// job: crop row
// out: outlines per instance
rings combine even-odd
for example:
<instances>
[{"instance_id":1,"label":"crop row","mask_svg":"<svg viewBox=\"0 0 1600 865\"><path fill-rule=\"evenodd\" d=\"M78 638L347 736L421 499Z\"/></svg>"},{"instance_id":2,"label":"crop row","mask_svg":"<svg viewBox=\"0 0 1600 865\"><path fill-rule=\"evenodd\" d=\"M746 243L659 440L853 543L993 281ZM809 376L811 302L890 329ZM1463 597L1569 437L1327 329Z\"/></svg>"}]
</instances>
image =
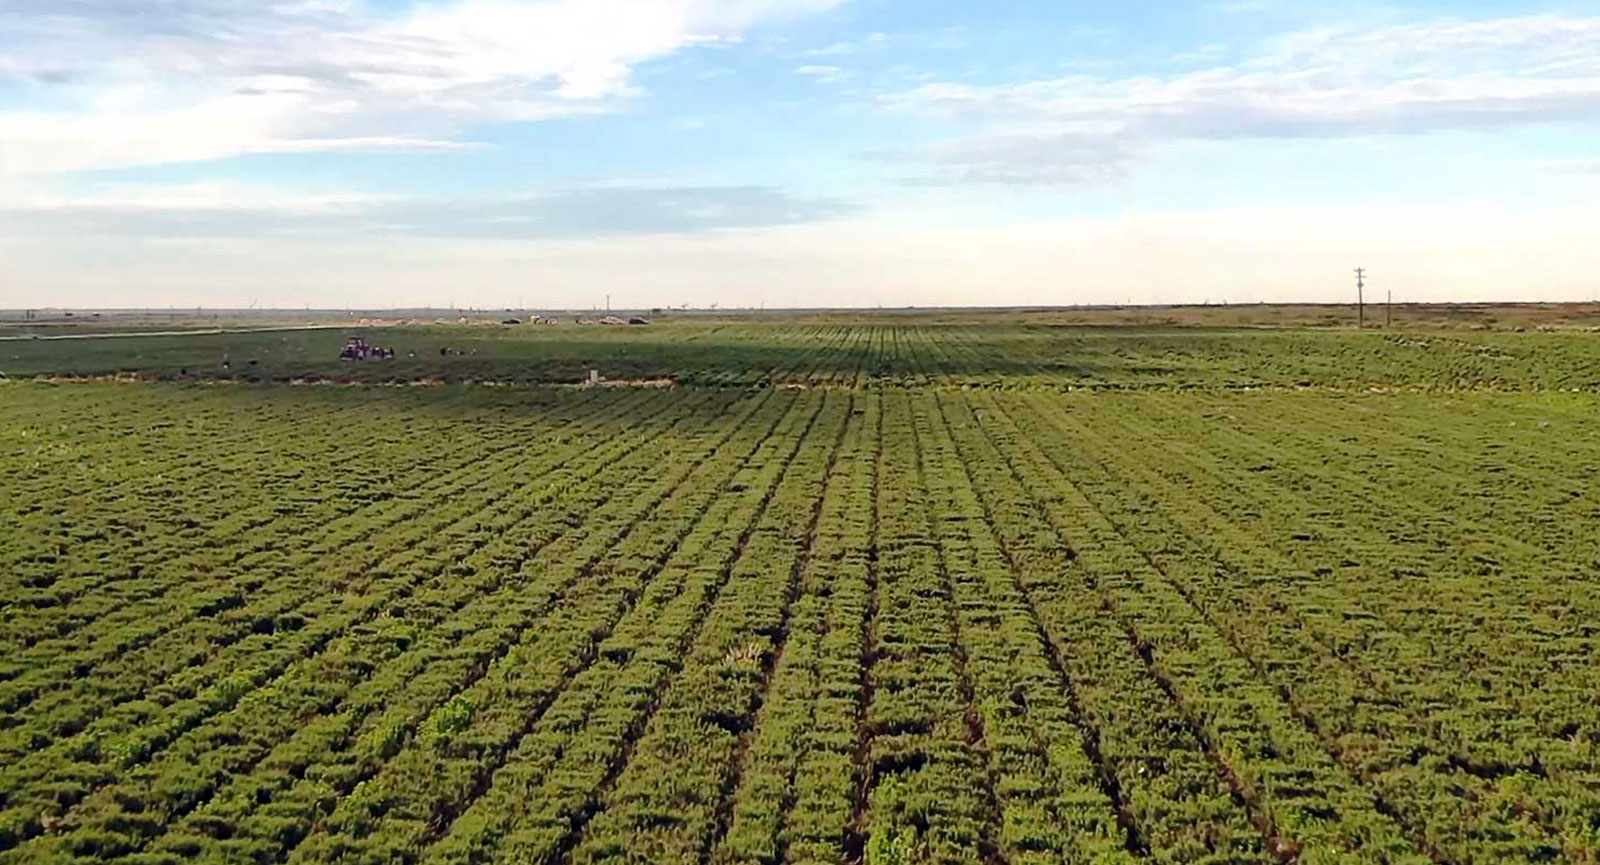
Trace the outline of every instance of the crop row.
<instances>
[{"instance_id":1,"label":"crop row","mask_svg":"<svg viewBox=\"0 0 1600 865\"><path fill-rule=\"evenodd\" d=\"M1269 549L1245 540L1204 503L1159 480L1126 438L1114 446L1080 427L1071 429L1075 448L1059 447L1065 428L1055 425L1052 440L1033 427L1033 438L1051 443L1050 450L1122 538L1251 664L1257 676L1274 685L1281 698L1338 764L1360 782L1421 851L1461 861L1488 861L1549 855L1562 847L1562 839L1540 825L1517 778L1498 779L1463 770L1439 740L1437 727L1427 722L1428 704L1401 701L1368 671L1374 666L1387 675L1403 671L1403 664L1386 671L1352 644L1342 648L1319 637L1318 618L1326 625L1328 600L1350 608L1357 596L1316 593L1314 582L1285 564L1274 569ZM1365 627L1362 616L1343 614L1344 629ZM1062 415L1042 410L1046 423L1065 424Z\"/></svg>"},{"instance_id":2,"label":"crop row","mask_svg":"<svg viewBox=\"0 0 1600 865\"><path fill-rule=\"evenodd\" d=\"M141 483L136 499L120 501L103 493L96 498L125 530L114 540L102 529L99 541L116 554L110 559L80 535L58 555L40 562L51 576L47 596L8 620L7 638L16 641L10 659L31 669L39 665L37 652L81 644L87 637L80 629L112 614L102 628L120 629L145 618L150 607L175 585L192 592L195 578L242 564L262 568L265 552L302 553L320 544L323 550L343 546L401 520L413 519L441 495L454 495L461 472L528 443L528 427L480 427L444 460L433 460L433 449L383 447L383 474L373 470L374 455L361 447L340 448L340 438L360 428L321 430L323 449L306 457L297 449L297 431L319 419L295 413L292 425L281 419L261 435L269 446L239 461L245 465L300 466L278 469L278 473L304 477L302 492L280 489L262 472L211 464L190 475L162 473L158 483ZM637 408L622 401L589 413L582 403L552 414L548 441L570 434L563 426L582 418L577 430L596 429ZM29 602L30 593L18 593L8 599L12 609ZM352 477L347 465L351 459L365 464L362 473ZM170 507L174 497L182 495L186 506L179 512ZM62 574L67 568L82 568L82 579ZM227 484L235 474L246 477L241 487ZM214 485L223 491L214 501L207 493ZM207 450L191 438L185 449ZM420 474L427 480L406 482ZM220 480L200 484L200 477Z\"/></svg>"},{"instance_id":3,"label":"crop row","mask_svg":"<svg viewBox=\"0 0 1600 865\"><path fill-rule=\"evenodd\" d=\"M76 644L66 639L24 654L18 659L31 665L27 675L8 683L11 726L3 741L16 744L17 753L38 752L57 738L77 736L100 714L138 697L146 704L162 698L157 685L182 694L201 690L232 657L253 658L260 645L285 641L274 636L280 629L296 633L290 642L319 633L315 609L297 605L297 599L323 605L339 587L364 579L366 571L387 556L404 556L406 547L435 528L466 518L468 527L480 519L470 508L481 501L495 501L494 488L480 501L453 475L442 494L454 497L446 508L434 508L427 521L405 518L405 514L427 509L425 502L384 519L405 529L400 534L378 530L386 524L377 520L345 535L337 549L300 555L282 562L258 555L210 580L190 580L180 604L165 606L157 597L89 630L91 641ZM516 487L523 469L548 472L556 462L530 462L490 476L499 491ZM633 444L625 438L612 447L620 454ZM259 591L273 574L282 574L265 593ZM72 648L52 657L43 651L60 646ZM381 544L364 543L375 537Z\"/></svg>"},{"instance_id":4,"label":"crop row","mask_svg":"<svg viewBox=\"0 0 1600 865\"><path fill-rule=\"evenodd\" d=\"M1257 523L1213 512L1206 529L1221 542L1218 553L1279 617L1288 616L1354 675L1356 684L1390 702L1369 723L1410 726L1421 733L1414 758L1450 789L1466 788L1483 801L1513 808L1510 818L1490 808L1480 819L1491 838L1519 837L1531 849L1563 848L1569 856L1584 852L1595 756L1578 733L1594 726L1593 709L1578 695L1588 691L1589 666L1569 663L1589 641L1562 614L1585 600L1579 583L1563 590L1564 580L1539 552L1522 552L1516 537L1497 547L1496 555L1523 578L1512 583L1484 578L1481 568L1432 549L1408 556L1412 544L1394 541L1389 505L1339 478L1304 477L1278 455L1283 473L1324 502L1364 502L1362 509L1310 515L1274 483L1219 484L1220 466L1196 459L1205 473L1185 475L1186 486L1202 485L1218 501L1247 499L1250 507L1293 526L1311 543L1263 536ZM1398 498L1412 510L1410 529L1431 534L1445 532L1459 516L1403 492ZM1439 593L1422 605L1400 574L1414 573L1423 566ZM1267 569L1274 565L1301 573L1299 591L1286 592L1285 581ZM1522 504L1520 495L1500 494L1507 507L1550 508L1550 500L1538 495L1533 506ZM1443 805L1432 815L1415 818L1428 823L1444 821ZM1455 842L1480 850L1488 845L1477 839ZM1475 534L1470 525L1454 529L1461 537ZM1193 519L1205 516L1192 510L1176 515ZM1516 534L1525 539L1535 532L1523 527ZM1298 552L1294 547L1314 547L1316 554Z\"/></svg>"},{"instance_id":5,"label":"crop row","mask_svg":"<svg viewBox=\"0 0 1600 865\"><path fill-rule=\"evenodd\" d=\"M589 589L558 610L516 665L507 665L499 695L488 693L477 718L460 731L461 749L415 750L359 789L329 817L326 832L295 852L298 860L387 861L394 856L415 857L438 844L432 855L469 856L497 846L553 850L569 844L570 821L586 810L604 780L621 762L684 640L726 579L727 557L735 554L751 517L782 476L815 418L819 402L793 401L758 429L741 424L739 454L724 448L668 507L628 539L611 568L614 578ZM513 725L491 723L500 712L517 719ZM538 660L551 653L560 667Z\"/></svg>"},{"instance_id":6,"label":"crop row","mask_svg":"<svg viewBox=\"0 0 1600 865\"><path fill-rule=\"evenodd\" d=\"M123 771L123 765L136 765L212 715L227 711L257 688L268 686L301 658L316 660L339 649L338 637L378 617L389 617L421 588L447 584L464 603L499 577L497 570L482 575L472 567L474 550L500 556L527 555L532 549L523 522L535 514L558 535L573 527L572 517L603 501L613 487L566 485L561 508L552 508L547 481L521 496L499 496L498 515L442 507L438 523L407 524L404 532L392 533L367 554L348 548L339 556L348 567L327 573L301 572L304 595L296 595L294 581L279 581L237 608L220 610L170 634L175 646L206 639L215 646L184 666L176 678L140 693L138 702L114 704L120 707L54 747L34 752L3 773L11 810L28 784L49 783L48 799L33 798L45 818ZM517 491L527 476L519 472L495 473L494 491ZM149 657L170 667L158 644L131 657ZM74 689L83 700L102 696L96 689ZM648 452L636 462L640 470L651 466ZM619 441L618 456L639 442ZM609 451L603 448L592 456L597 467ZM274 627L263 630L257 625L265 614ZM76 764L82 769L68 773L64 767ZM574 457L584 448L574 444ZM73 786L61 787L71 777Z\"/></svg>"},{"instance_id":7,"label":"crop row","mask_svg":"<svg viewBox=\"0 0 1600 865\"><path fill-rule=\"evenodd\" d=\"M1075 327L1049 316L1020 316L1018 321L940 321L932 315L909 315L895 320L663 322L649 328L472 328L404 327L385 330L379 340L402 351L401 357L373 365L338 360L343 335L335 331L147 338L135 356L124 339L15 343L5 372L10 376L96 374L126 371L160 379L220 379L232 382L354 381L368 384L417 382L493 382L535 386L577 382L590 367L613 379L672 377L689 386L740 387L791 384L840 386L967 385L1008 388L1166 389L1271 387L1358 391L1373 387L1450 391L1547 391L1600 388L1595 341L1586 333L1479 333L1463 332L1189 328L1154 323L1146 327Z\"/></svg>"},{"instance_id":8,"label":"crop row","mask_svg":"<svg viewBox=\"0 0 1600 865\"><path fill-rule=\"evenodd\" d=\"M785 625L756 656L731 658L750 667L737 680L760 681L755 699L731 724L739 733L730 776L722 778L725 797L712 841L712 861L725 865L735 863L840 861L854 803L858 708L863 698L862 666L873 586L875 493L882 414L878 398L861 397L841 444L830 479L818 498L809 544L789 586L790 614Z\"/></svg>"},{"instance_id":9,"label":"crop row","mask_svg":"<svg viewBox=\"0 0 1600 865\"><path fill-rule=\"evenodd\" d=\"M1006 863L1595 863L1600 850L1600 722L1592 480L1600 463L1591 399L1581 394L1084 393L940 386L1004 357L1011 378L1067 376L1056 348L1034 332L816 324L769 348L775 377L814 387L499 390L133 389L0 384L40 406L33 420L0 422L0 462L27 470L0 481L23 541L0 549L9 577L0 586L0 861L452 863ZM1346 360L1337 353L1302 360L1331 377Z\"/></svg>"},{"instance_id":10,"label":"crop row","mask_svg":"<svg viewBox=\"0 0 1600 865\"><path fill-rule=\"evenodd\" d=\"M1358 853L1371 861L1411 861L1413 848L1381 810L1377 801L1324 753L1320 743L1283 705L1277 692L1257 681L1259 674L1136 549L1131 548L1080 489L1080 476L1064 473L1054 448L1036 446L1037 432L1018 425L999 403L990 403L957 421L1003 474L984 486L998 500L1015 490L1011 504L995 524L1005 526L1044 521L1073 561L1069 571L1078 573L1094 592L1066 609L1086 606L1102 610L1112 632L1102 639L1109 645L1121 631L1124 656L1141 660L1158 686L1169 695L1176 715L1205 750L1274 852L1310 862L1333 861ZM1048 596L1072 584L1041 579L1038 591Z\"/></svg>"}]
</instances>

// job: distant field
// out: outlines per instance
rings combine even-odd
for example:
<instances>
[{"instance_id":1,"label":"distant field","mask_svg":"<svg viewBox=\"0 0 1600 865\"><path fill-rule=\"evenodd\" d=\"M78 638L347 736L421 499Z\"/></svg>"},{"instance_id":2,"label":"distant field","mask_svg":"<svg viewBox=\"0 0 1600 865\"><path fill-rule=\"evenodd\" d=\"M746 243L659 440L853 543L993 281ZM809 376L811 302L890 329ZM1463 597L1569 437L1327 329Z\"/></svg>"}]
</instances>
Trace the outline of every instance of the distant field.
<instances>
[{"instance_id":1,"label":"distant field","mask_svg":"<svg viewBox=\"0 0 1600 865\"><path fill-rule=\"evenodd\" d=\"M918 308L863 310L665 310L637 311L658 323L738 323L793 324L894 322L930 324L1069 324L1095 326L1242 328L1280 327L1334 329L1354 329L1360 316L1355 304L1204 304L1174 305L1007 308ZM194 330L224 327L319 325L349 326L364 321L455 323L462 317L476 326L495 324L512 317L525 321L541 312L528 310L468 311L440 309L372 310L249 310L169 310L35 311L0 310L0 336L162 330ZM1600 302L1580 303L1399 303L1386 310L1382 303L1366 306L1366 326L1374 328L1389 324L1404 329L1529 330L1547 328L1588 330L1600 327ZM598 318L604 312L546 311L566 324L581 317Z\"/></svg>"},{"instance_id":2,"label":"distant field","mask_svg":"<svg viewBox=\"0 0 1600 865\"><path fill-rule=\"evenodd\" d=\"M644 327L556 326L452 326L368 328L0 342L0 371L12 377L135 375L154 378L284 382L300 380L373 383L426 381L546 384L579 382L589 367L617 380L672 378L685 385L745 387L784 384L864 387L882 385L1105 387L1380 387L1532 390L1600 387L1600 335L1583 332L1384 331L1083 326L1046 323L947 322L892 318L785 324L738 322L671 322ZM341 361L338 352L352 334L397 351L393 361Z\"/></svg>"},{"instance_id":3,"label":"distant field","mask_svg":"<svg viewBox=\"0 0 1600 865\"><path fill-rule=\"evenodd\" d=\"M1600 335L1085 327L884 318L786 323L688 322L637 328L410 328L361 331L402 354L395 361L337 361L345 330L0 344L0 732L0 862L536 863L1513 863L1600 862ZM567 388L591 365L613 379L677 378L677 388ZM70 381L123 371L156 381ZM357 381L350 387L284 386L294 381Z\"/></svg>"}]
</instances>

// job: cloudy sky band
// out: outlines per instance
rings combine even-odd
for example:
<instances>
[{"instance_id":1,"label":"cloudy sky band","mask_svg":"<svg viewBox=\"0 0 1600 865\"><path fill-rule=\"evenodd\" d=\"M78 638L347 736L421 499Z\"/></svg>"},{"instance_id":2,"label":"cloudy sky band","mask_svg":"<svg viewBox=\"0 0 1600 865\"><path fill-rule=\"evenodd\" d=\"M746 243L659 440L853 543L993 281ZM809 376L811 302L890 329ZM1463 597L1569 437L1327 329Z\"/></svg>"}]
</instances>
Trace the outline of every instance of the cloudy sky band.
<instances>
[{"instance_id":1,"label":"cloudy sky band","mask_svg":"<svg viewBox=\"0 0 1600 865\"><path fill-rule=\"evenodd\" d=\"M1407 2L1370 8L1292 2L1175 5L1012 2L978 16L969 4L873 0L214 0L15 0L0 9L0 222L12 268L0 285L0 307L63 297L87 306L114 299L191 300L198 284L229 296L226 263L274 258L290 294L380 297L396 278L382 251L413 243L406 285L468 274L487 305L539 283L551 306L608 281L616 293L685 292L683 272L698 267L697 295L734 306L751 291L751 262L784 262L762 279L791 294L805 281L847 280L861 304L899 303L913 285L933 303L1049 295L1087 303L1137 296L1190 300L1235 277L1239 296L1324 298L1337 284L1305 267L1331 241L1350 259L1388 258L1417 296L1580 298L1588 289L1577 252L1560 253L1516 225L1573 216L1600 190L1600 17L1557 4ZM1223 244L1212 260L1181 234L1243 208L1280 209L1321 236ZM1138 257L1142 238L1166 250L1172 273L1087 257L1096 279L1063 287L1079 245L1020 246L1013 240L1070 228ZM1428 233L1411 259L1369 231L1394 212L1475 212L1481 222ZM963 237L970 248L931 271L909 254L916 236ZM1503 256L1557 256L1517 284L1493 277ZM1501 236L1520 245L1491 256L1465 236ZM331 285L313 263L333 255L343 283ZM659 270L606 264L633 260L654 249ZM171 255L172 244L211 244L208 254ZM91 266L84 255L132 263L121 270ZM876 266L862 255L875 241L885 252ZM996 292L995 273L1022 284Z\"/></svg>"}]
</instances>

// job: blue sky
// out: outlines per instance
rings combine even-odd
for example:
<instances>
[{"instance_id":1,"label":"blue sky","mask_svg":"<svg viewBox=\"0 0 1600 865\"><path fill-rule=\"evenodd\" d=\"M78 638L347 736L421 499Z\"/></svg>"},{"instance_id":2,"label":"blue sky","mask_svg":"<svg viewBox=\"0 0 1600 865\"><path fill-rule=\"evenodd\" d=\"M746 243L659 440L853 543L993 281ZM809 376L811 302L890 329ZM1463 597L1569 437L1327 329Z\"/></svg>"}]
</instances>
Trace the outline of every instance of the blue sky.
<instances>
[{"instance_id":1,"label":"blue sky","mask_svg":"<svg viewBox=\"0 0 1600 865\"><path fill-rule=\"evenodd\" d=\"M0 5L0 286L0 306L523 304L582 308L608 292L621 304L851 305L1302 300L1343 299L1350 268L1364 264L1401 299L1587 299L1600 290L1600 247L1588 239L1600 201L1600 13L1579 3L1421 2L1366 5L1265 0L975 3L874 0L10 0Z\"/></svg>"}]
</instances>

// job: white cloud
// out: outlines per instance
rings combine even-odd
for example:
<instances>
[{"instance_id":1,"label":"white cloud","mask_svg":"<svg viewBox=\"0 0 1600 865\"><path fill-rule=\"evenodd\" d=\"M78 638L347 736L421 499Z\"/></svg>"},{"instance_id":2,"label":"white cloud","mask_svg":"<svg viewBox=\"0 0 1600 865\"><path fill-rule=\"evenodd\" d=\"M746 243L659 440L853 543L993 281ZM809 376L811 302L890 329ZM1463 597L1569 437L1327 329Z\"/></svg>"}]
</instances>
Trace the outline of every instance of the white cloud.
<instances>
[{"instance_id":1,"label":"white cloud","mask_svg":"<svg viewBox=\"0 0 1600 865\"><path fill-rule=\"evenodd\" d=\"M944 172L931 178L913 179L912 183L978 182L1011 185L1030 185L1095 186L1115 183L1125 179L1138 159L1127 138L1116 130L1081 127L1076 134L1019 131L1005 132L930 145L920 152L923 160L941 168Z\"/></svg>"},{"instance_id":2,"label":"white cloud","mask_svg":"<svg viewBox=\"0 0 1600 865\"><path fill-rule=\"evenodd\" d=\"M347 152L408 152L415 153L438 152L455 152L479 149L485 145L478 142L411 138L392 136L375 136L371 137L304 139L284 139L256 142L248 145L249 152L266 153Z\"/></svg>"},{"instance_id":3,"label":"white cloud","mask_svg":"<svg viewBox=\"0 0 1600 865\"><path fill-rule=\"evenodd\" d=\"M801 51L791 56L803 58L812 58L835 57L851 55L870 49L880 48L887 44L889 40L888 35L883 33L872 33L860 41L839 42L824 46Z\"/></svg>"},{"instance_id":4,"label":"white cloud","mask_svg":"<svg viewBox=\"0 0 1600 865\"><path fill-rule=\"evenodd\" d=\"M1541 161L1535 164L1544 171L1555 174L1573 176L1591 176L1600 177L1600 157L1590 159L1557 159Z\"/></svg>"},{"instance_id":5,"label":"white cloud","mask_svg":"<svg viewBox=\"0 0 1600 865\"><path fill-rule=\"evenodd\" d=\"M288 95L217 95L189 106L166 108L120 108L86 112L0 111L0 173L16 175L73 171L153 163L207 160L248 153L361 151L422 152L469 149L477 145L471 142L398 136L371 136L332 138L298 138L294 132L309 127L303 120L304 102Z\"/></svg>"},{"instance_id":6,"label":"white cloud","mask_svg":"<svg viewBox=\"0 0 1600 865\"><path fill-rule=\"evenodd\" d=\"M1446 22L1364 31L1323 30L1291 34L1274 40L1249 62L1176 75L1115 78L1080 76L993 86L938 82L883 97L888 107L988 126L982 135L924 153L934 162L954 166L952 178L1069 183L1124 171L1143 148L1163 141L1352 136L1411 133L1548 121L1600 119L1600 18L1529 17L1466 23Z\"/></svg>"},{"instance_id":7,"label":"white cloud","mask_svg":"<svg viewBox=\"0 0 1600 865\"><path fill-rule=\"evenodd\" d=\"M119 0L13 0L0 14L0 81L11 78L45 108L0 109L0 173L17 174L208 159L249 152L315 149L432 149L456 138L463 125L476 121L525 121L607 110L638 91L630 76L637 64L694 46L728 43L763 23L831 8L845 0L463 0L418 6L400 15L354 0L227 0L134 4Z\"/></svg>"},{"instance_id":8,"label":"white cloud","mask_svg":"<svg viewBox=\"0 0 1600 865\"><path fill-rule=\"evenodd\" d=\"M35 194L0 198L0 233L47 243L64 239L124 240L241 239L276 236L332 239L335 244L374 237L535 239L693 233L775 226L841 218L859 208L839 199L800 197L766 186L693 186L627 181L469 199L407 199L387 196L296 194L230 182L167 186L122 185L68 197Z\"/></svg>"},{"instance_id":9,"label":"white cloud","mask_svg":"<svg viewBox=\"0 0 1600 865\"><path fill-rule=\"evenodd\" d=\"M809 58L842 56L854 53L857 49L856 43L836 43L831 45L799 52L796 56Z\"/></svg>"},{"instance_id":10,"label":"white cloud","mask_svg":"<svg viewBox=\"0 0 1600 865\"><path fill-rule=\"evenodd\" d=\"M806 65L795 69L796 74L808 77L819 83L828 84L844 83L850 81L855 75L850 71L836 66L822 65Z\"/></svg>"},{"instance_id":11,"label":"white cloud","mask_svg":"<svg viewBox=\"0 0 1600 865\"><path fill-rule=\"evenodd\" d=\"M0 219L11 218L23 221L34 215L73 212L83 214L117 212L130 213L254 211L293 214L365 207L398 200L392 197L357 194L316 194L292 193L273 188L230 181L212 181L182 184L103 184L91 192L67 196L36 190L0 194ZM138 233L138 226L129 226L128 231ZM25 234L28 228L18 227Z\"/></svg>"}]
</instances>

